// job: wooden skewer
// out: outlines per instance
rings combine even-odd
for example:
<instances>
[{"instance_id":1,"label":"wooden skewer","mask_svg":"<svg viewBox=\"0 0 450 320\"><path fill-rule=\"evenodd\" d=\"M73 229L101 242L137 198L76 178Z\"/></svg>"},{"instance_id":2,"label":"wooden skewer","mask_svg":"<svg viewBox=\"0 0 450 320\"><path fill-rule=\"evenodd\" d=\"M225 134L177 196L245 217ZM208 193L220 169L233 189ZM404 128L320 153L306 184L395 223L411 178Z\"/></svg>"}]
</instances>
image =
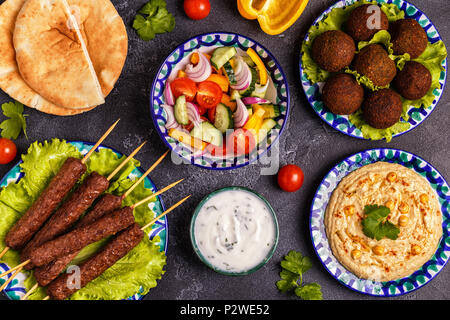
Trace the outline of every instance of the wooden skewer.
<instances>
[{"instance_id":1,"label":"wooden skewer","mask_svg":"<svg viewBox=\"0 0 450 320\"><path fill-rule=\"evenodd\" d=\"M27 300L27 299L38 287L39 286L37 282L21 299L19 300Z\"/></svg>"},{"instance_id":2,"label":"wooden skewer","mask_svg":"<svg viewBox=\"0 0 450 320\"><path fill-rule=\"evenodd\" d=\"M21 268L30 262L30 260L27 260L18 265L1 274L0 273L0 278L1 278L6 275L18 269L23 269Z\"/></svg>"},{"instance_id":3,"label":"wooden skewer","mask_svg":"<svg viewBox=\"0 0 450 320\"><path fill-rule=\"evenodd\" d=\"M143 230L152 225L161 218L179 206L190 197L192 196L190 195L188 195L188 196L179 201L171 207L155 218L146 225L145 226L140 229Z\"/></svg>"},{"instance_id":4,"label":"wooden skewer","mask_svg":"<svg viewBox=\"0 0 450 320\"><path fill-rule=\"evenodd\" d=\"M0 254L0 258L2 258L6 253L9 249L9 247L5 247L1 253Z\"/></svg>"},{"instance_id":5,"label":"wooden skewer","mask_svg":"<svg viewBox=\"0 0 450 320\"><path fill-rule=\"evenodd\" d=\"M130 207L133 209L145 203L166 191L170 189L176 185L184 180L185 179L181 179L169 185L155 193L139 201Z\"/></svg>"},{"instance_id":6,"label":"wooden skewer","mask_svg":"<svg viewBox=\"0 0 450 320\"><path fill-rule=\"evenodd\" d=\"M109 181L125 166L137 153L146 143L146 141L144 141L141 145L134 150L125 160L121 162L121 163L107 178L108 182Z\"/></svg>"},{"instance_id":7,"label":"wooden skewer","mask_svg":"<svg viewBox=\"0 0 450 320\"><path fill-rule=\"evenodd\" d=\"M2 286L0 288L0 292L4 290L7 286L17 275L22 269L22 267L21 267L17 269L8 280L6 280Z\"/></svg>"},{"instance_id":8,"label":"wooden skewer","mask_svg":"<svg viewBox=\"0 0 450 320\"><path fill-rule=\"evenodd\" d=\"M150 174L159 163L166 157L169 152L169 150L168 150L141 176L134 185L129 188L122 196L122 199L126 198L145 178L148 174Z\"/></svg>"},{"instance_id":9,"label":"wooden skewer","mask_svg":"<svg viewBox=\"0 0 450 320\"><path fill-rule=\"evenodd\" d=\"M106 138L111 132L120 120L119 118L104 134L97 142L89 151L80 162L85 163L89 158L92 154L97 148Z\"/></svg>"}]
</instances>

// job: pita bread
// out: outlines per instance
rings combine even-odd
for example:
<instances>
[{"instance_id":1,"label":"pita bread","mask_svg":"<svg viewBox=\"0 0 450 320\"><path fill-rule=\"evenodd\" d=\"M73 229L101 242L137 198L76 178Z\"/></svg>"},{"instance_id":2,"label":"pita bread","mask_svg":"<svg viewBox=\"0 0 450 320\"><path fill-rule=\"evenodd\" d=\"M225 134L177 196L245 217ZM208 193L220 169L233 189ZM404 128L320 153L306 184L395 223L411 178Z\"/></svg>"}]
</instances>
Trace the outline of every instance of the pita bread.
<instances>
[{"instance_id":1,"label":"pita bread","mask_svg":"<svg viewBox=\"0 0 450 320\"><path fill-rule=\"evenodd\" d=\"M71 12L77 19L88 52L103 91L105 97L111 92L121 73L126 59L128 47L128 40L126 28L120 16L111 1L107 0L67 0Z\"/></svg>"},{"instance_id":2,"label":"pita bread","mask_svg":"<svg viewBox=\"0 0 450 320\"><path fill-rule=\"evenodd\" d=\"M15 57L15 51L13 45L13 41L12 37L15 25L16 17L26 0L6 0L0 7L0 88L12 98L20 102L25 105L46 113L62 116L66 116L78 114L92 109L93 108L83 109L69 109L60 107L49 102L28 86L22 78L19 72Z\"/></svg>"},{"instance_id":3,"label":"pita bread","mask_svg":"<svg viewBox=\"0 0 450 320\"><path fill-rule=\"evenodd\" d=\"M13 41L16 52L16 59L21 76L27 83L32 88L46 99L55 104L66 108L77 109L92 107L104 103L104 97L97 77L75 21L70 19L67 4L60 0L28 0L22 7L16 19Z\"/></svg>"}]
</instances>

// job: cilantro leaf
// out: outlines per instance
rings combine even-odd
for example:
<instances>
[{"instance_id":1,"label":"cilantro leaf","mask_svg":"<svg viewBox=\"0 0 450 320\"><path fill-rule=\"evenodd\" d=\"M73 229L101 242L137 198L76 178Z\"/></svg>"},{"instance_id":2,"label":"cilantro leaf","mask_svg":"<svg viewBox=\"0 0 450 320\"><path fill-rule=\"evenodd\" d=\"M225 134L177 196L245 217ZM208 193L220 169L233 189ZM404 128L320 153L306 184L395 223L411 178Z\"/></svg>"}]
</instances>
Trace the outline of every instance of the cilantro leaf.
<instances>
[{"instance_id":1,"label":"cilantro leaf","mask_svg":"<svg viewBox=\"0 0 450 320\"><path fill-rule=\"evenodd\" d=\"M393 240L397 240L400 230L397 226L386 220L386 219L390 213L390 209L384 206L369 205L364 207L364 212L366 216L362 221L363 231L365 235L373 239L380 240L386 237Z\"/></svg>"},{"instance_id":2,"label":"cilantro leaf","mask_svg":"<svg viewBox=\"0 0 450 320\"><path fill-rule=\"evenodd\" d=\"M311 260L300 253L292 250L286 255L281 263L282 269L280 276L281 280L277 281L276 285L279 290L284 293L294 289L295 294L303 300L321 300L322 298L321 285L314 283L303 285L303 274L311 268L312 266Z\"/></svg>"},{"instance_id":3,"label":"cilantro leaf","mask_svg":"<svg viewBox=\"0 0 450 320\"><path fill-rule=\"evenodd\" d=\"M17 139L22 130L27 138L26 127L26 121L25 119L26 115L23 115L24 106L20 103L15 101L15 102L4 103L1 107L4 115L9 118L0 123L0 129L2 130L1 135L2 137L10 139Z\"/></svg>"},{"instance_id":4,"label":"cilantro leaf","mask_svg":"<svg viewBox=\"0 0 450 320\"><path fill-rule=\"evenodd\" d=\"M298 252L294 251L290 251L285 257L285 260L281 262L281 267L293 273L300 275L304 273L309 270L312 266L312 264L309 258L307 257L302 256L302 254Z\"/></svg>"},{"instance_id":5,"label":"cilantro leaf","mask_svg":"<svg viewBox=\"0 0 450 320\"><path fill-rule=\"evenodd\" d=\"M175 18L164 8L159 8L157 13L155 16L151 17L151 23L156 34L161 34L166 32L170 32L174 29L175 25Z\"/></svg>"},{"instance_id":6,"label":"cilantro leaf","mask_svg":"<svg viewBox=\"0 0 450 320\"><path fill-rule=\"evenodd\" d=\"M292 289L297 286L297 282L299 278L299 275L291 272L287 270L283 269L280 273L280 276L282 280L277 281L276 284L278 289L282 292L286 292Z\"/></svg>"},{"instance_id":7,"label":"cilantro leaf","mask_svg":"<svg viewBox=\"0 0 450 320\"><path fill-rule=\"evenodd\" d=\"M295 294L303 300L322 300L323 298L320 285L316 283L310 283L312 284L307 284L301 287L297 287L295 290Z\"/></svg>"},{"instance_id":8,"label":"cilantro leaf","mask_svg":"<svg viewBox=\"0 0 450 320\"><path fill-rule=\"evenodd\" d=\"M137 14L133 23L133 28L138 31L137 32L140 37L145 41L147 41L152 40L155 36L155 32L154 32L150 21L145 18L141 15Z\"/></svg>"},{"instance_id":9,"label":"cilantro leaf","mask_svg":"<svg viewBox=\"0 0 450 320\"><path fill-rule=\"evenodd\" d=\"M165 0L150 0L140 9L133 22L133 27L137 32L140 37L145 41L151 40L158 34L170 32L174 29L175 25L175 19L171 13L166 9L166 4Z\"/></svg>"}]
</instances>

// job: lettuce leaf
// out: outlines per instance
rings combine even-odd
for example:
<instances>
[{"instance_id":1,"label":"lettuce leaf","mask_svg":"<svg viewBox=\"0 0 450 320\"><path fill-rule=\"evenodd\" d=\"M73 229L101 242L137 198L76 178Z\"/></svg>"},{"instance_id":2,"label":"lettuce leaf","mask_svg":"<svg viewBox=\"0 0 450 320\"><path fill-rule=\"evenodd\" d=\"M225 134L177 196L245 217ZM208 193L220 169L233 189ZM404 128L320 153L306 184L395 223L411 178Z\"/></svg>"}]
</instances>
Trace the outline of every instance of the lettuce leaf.
<instances>
[{"instance_id":1,"label":"lettuce leaf","mask_svg":"<svg viewBox=\"0 0 450 320\"><path fill-rule=\"evenodd\" d=\"M10 183L0 193L0 246L5 247L4 240L7 232L36 199L69 156L77 158L83 157L77 148L63 140L55 139L42 143L35 142L28 148L28 153L22 156L21 171L26 175L17 183ZM166 257L157 244L158 239L150 241L147 237L135 248L101 276L73 295L70 299L124 299L141 290L141 294L145 294L156 285L156 280L161 278L166 261ZM103 175L109 175L125 157L119 158L115 153L108 149L102 149L93 153L86 165L88 170L85 176L91 172L96 171ZM134 183L128 177L140 163L133 159L112 179L110 187L107 192L118 195L122 194ZM132 204L153 193L141 183L124 201L124 205ZM154 218L154 214L147 203L135 209L136 222L142 225ZM105 239L84 248L72 263L79 263L91 256L109 240ZM1 260L10 265L17 265L19 261L19 253L10 249ZM46 296L45 288L39 288L28 298L32 300L41 299ZM37 281L31 272L24 283L28 291Z\"/></svg>"}]
</instances>

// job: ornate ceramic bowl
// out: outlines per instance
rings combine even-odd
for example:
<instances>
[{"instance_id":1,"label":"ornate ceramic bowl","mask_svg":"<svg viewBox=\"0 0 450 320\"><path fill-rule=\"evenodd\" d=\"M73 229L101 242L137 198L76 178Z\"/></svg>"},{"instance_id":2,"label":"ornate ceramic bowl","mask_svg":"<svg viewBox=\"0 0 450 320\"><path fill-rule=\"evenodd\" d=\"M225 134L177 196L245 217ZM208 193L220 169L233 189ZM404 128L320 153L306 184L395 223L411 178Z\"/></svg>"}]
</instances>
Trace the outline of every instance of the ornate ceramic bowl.
<instances>
[{"instance_id":1,"label":"ornate ceramic bowl","mask_svg":"<svg viewBox=\"0 0 450 320\"><path fill-rule=\"evenodd\" d=\"M369 295L385 297L396 296L408 293L420 288L432 280L444 267L450 257L450 204L448 200L450 196L450 187L439 172L426 161L415 155L404 151L393 149L372 149L355 154L345 159L332 168L320 184L312 202L310 220L310 232L314 248L322 264L331 275L345 286L356 291ZM324 218L328 202L334 190L342 179L351 172L361 167L378 161L382 161L399 164L413 170L425 178L435 191L440 204L443 215L443 236L433 257L418 270L409 276L404 278L386 282L378 282L359 278L345 268L332 253L328 240L324 224Z\"/></svg>"},{"instance_id":2,"label":"ornate ceramic bowl","mask_svg":"<svg viewBox=\"0 0 450 320\"><path fill-rule=\"evenodd\" d=\"M161 237L158 243L160 250L166 252L168 244L168 224L167 217L163 217L152 226L152 230L150 234L150 240L157 236ZM3 292L12 300L18 300L26 293L26 289L24 285L24 281L27 276L25 273L19 273L15 279L9 283ZM0 187L5 187L10 183L17 183L24 175L20 168L21 160L0 180ZM151 202L149 206L156 216L162 213L165 209L161 198L158 196L155 202ZM93 143L77 141L70 143L77 147L82 154L86 154L92 147ZM156 187L149 177L146 177L144 181L144 185L147 189L151 189L154 193L157 192ZM139 178L144 172L141 168L136 168L127 178L134 179ZM14 266L8 266L7 264L0 262L0 274L8 270ZM138 292L136 294L128 298L128 300L139 300L144 297ZM99 149L106 148L110 149L116 153L120 158L123 154L109 147L100 146ZM0 279L0 285L12 275L10 274L5 278Z\"/></svg>"},{"instance_id":3,"label":"ornate ceramic bowl","mask_svg":"<svg viewBox=\"0 0 450 320\"><path fill-rule=\"evenodd\" d=\"M331 112L324 104L321 97L321 86L318 84L312 84L309 80L302 65L302 56L299 63L301 82L308 101L313 109L319 116L325 122L335 129L347 135L361 139L365 139L361 130L357 128L349 121L348 116L337 115ZM433 93L435 97L431 105L418 108L411 108L408 110L410 129L397 133L393 137L399 136L413 129L423 122L431 113L436 107L443 93L446 81L447 73L447 58L442 65L445 70L441 72L439 81L440 85L440 89L435 90ZM421 11L412 4L403 0L376 0L380 3L396 4L405 13L405 18L411 18L417 20L426 32L430 43L434 43L442 39L436 28L428 17ZM323 12L314 22L311 28L316 25L322 20L335 8L340 8L357 2L359 0L339 0ZM308 32L304 41L308 41L310 32Z\"/></svg>"},{"instance_id":4,"label":"ornate ceramic bowl","mask_svg":"<svg viewBox=\"0 0 450 320\"><path fill-rule=\"evenodd\" d=\"M246 165L260 158L272 145L278 139L285 125L289 111L289 92L287 80L280 65L272 54L260 44L249 38L238 34L226 32L216 32L199 35L188 40L176 48L166 59L160 68L154 80L151 92L150 111L156 130L166 145L186 162L203 168L219 170L235 169ZM257 52L263 61L270 75L269 90L272 96L270 100L280 105L280 116L275 119L277 123L266 142L261 143L253 152L246 156L222 158L213 156L208 153L194 152L187 146L168 136L168 131L165 127L166 121L166 115L161 105L165 103L163 92L167 80L175 79L178 70L188 63L189 56L195 49L204 52L210 52L215 48L220 46L231 46L236 47L238 51L246 51L250 46Z\"/></svg>"}]
</instances>

